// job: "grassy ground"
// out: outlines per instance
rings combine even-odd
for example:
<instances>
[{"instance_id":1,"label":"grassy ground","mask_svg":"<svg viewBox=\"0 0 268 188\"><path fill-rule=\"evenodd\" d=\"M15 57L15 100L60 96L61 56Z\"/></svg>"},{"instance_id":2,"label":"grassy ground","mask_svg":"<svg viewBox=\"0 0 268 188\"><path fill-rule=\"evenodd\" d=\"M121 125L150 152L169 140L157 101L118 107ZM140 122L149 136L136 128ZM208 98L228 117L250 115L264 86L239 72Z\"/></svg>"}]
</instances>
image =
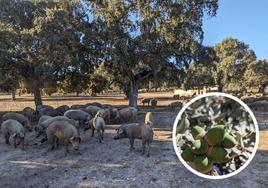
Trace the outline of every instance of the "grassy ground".
<instances>
[{"instance_id":1,"label":"grassy ground","mask_svg":"<svg viewBox=\"0 0 268 188\"><path fill-rule=\"evenodd\" d=\"M82 134L81 151L82 155L78 155L72 151L69 156L64 156L64 147L55 150L47 153L47 143L39 144L39 140L34 137L34 133L28 133L26 140L26 150L15 149L5 144L0 132L0 187L197 187L263 187L267 187L268 165L267 161L268 155L268 112L254 112L260 125L260 140L259 149L251 164L239 174L229 179L215 181L202 179L189 172L179 161L173 149L171 134L173 123L178 112L173 112L166 106L173 101L172 97L172 93L144 93L139 95L140 98L149 97L155 97L159 99L159 107L155 108L140 105L139 110L138 121L143 121L145 112L152 111L154 116L154 141L152 145L151 157L148 158L141 155L140 151L141 147L141 141L135 141L135 150L131 154L129 151L129 142L127 139L117 140L112 140L115 133L115 129L119 125L111 125L107 126L105 133L104 143L98 144L96 138L90 137L91 131ZM103 95L96 97L44 97L44 104L48 104L55 107L64 104L85 104L91 102L97 102L115 105L126 105L128 104L123 95ZM0 96L0 112L13 111L19 111L28 106L34 107L32 96L24 96L20 97L14 102L10 101L10 96Z\"/></svg>"}]
</instances>

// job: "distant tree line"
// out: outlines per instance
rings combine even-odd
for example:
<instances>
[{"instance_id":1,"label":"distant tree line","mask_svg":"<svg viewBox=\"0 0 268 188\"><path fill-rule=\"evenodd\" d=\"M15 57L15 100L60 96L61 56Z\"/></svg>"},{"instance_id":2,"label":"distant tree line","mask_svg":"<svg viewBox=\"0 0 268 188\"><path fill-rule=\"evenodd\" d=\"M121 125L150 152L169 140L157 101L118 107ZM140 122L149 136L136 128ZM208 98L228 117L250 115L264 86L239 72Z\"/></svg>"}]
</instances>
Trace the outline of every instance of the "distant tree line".
<instances>
[{"instance_id":1,"label":"distant tree line","mask_svg":"<svg viewBox=\"0 0 268 188\"><path fill-rule=\"evenodd\" d=\"M204 52L206 58L201 59L191 64L186 71L186 76L184 80L184 85L190 88L202 88L205 86L209 86L218 85L219 91L223 91L223 90L239 92L245 91L249 87L257 87L260 93L265 94L265 89L268 84L268 60L257 60L254 51L250 49L248 45L243 42L233 38L228 38L212 47L209 47L207 51Z\"/></svg>"}]
</instances>

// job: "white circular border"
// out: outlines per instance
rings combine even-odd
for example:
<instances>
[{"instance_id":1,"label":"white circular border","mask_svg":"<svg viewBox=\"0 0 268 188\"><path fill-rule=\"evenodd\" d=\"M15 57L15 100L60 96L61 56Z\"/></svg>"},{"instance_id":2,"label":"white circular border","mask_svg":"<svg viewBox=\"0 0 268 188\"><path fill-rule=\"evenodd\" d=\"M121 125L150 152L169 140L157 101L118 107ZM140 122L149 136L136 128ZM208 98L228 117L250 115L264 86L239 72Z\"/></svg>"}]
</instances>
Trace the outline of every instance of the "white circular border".
<instances>
[{"instance_id":1,"label":"white circular border","mask_svg":"<svg viewBox=\"0 0 268 188\"><path fill-rule=\"evenodd\" d=\"M200 95L196 97L191 100L185 105L183 107L178 114L175 120L173 127L172 138L173 142L173 146L177 155L179 159L186 168L190 171L198 176L208 179L223 179L228 178L237 174L246 168L250 163L254 157L257 151L259 142L259 130L257 121L253 113L250 109L244 102L239 99L238 98L226 93L218 92L210 92L212 93L208 93ZM252 153L250 157L242 167L241 167L237 170L231 173L224 175L218 176L214 176L206 175L195 170L186 163L182 158L177 147L176 140L176 132L177 124L182 114L191 104L200 99L209 96L221 96L229 98L234 100L244 107L245 109L250 115L253 121L255 127L256 133L256 139L254 148Z\"/></svg>"}]
</instances>

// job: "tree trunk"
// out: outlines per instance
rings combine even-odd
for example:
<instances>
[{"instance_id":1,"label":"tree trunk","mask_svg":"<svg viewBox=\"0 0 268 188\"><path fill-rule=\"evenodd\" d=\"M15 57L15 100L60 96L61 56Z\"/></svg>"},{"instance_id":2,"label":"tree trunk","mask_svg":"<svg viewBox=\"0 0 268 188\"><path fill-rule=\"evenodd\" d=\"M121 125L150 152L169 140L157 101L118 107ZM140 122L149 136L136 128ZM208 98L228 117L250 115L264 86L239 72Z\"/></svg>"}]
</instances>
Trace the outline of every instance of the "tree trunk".
<instances>
[{"instance_id":1,"label":"tree trunk","mask_svg":"<svg viewBox=\"0 0 268 188\"><path fill-rule=\"evenodd\" d=\"M96 93L92 92L91 92L90 96L92 97L96 97L98 95Z\"/></svg>"},{"instance_id":2,"label":"tree trunk","mask_svg":"<svg viewBox=\"0 0 268 188\"><path fill-rule=\"evenodd\" d=\"M265 89L267 85L268 84L263 84L259 87L259 91L262 95L263 97L265 94Z\"/></svg>"},{"instance_id":3,"label":"tree trunk","mask_svg":"<svg viewBox=\"0 0 268 188\"><path fill-rule=\"evenodd\" d=\"M16 91L15 87L14 89L13 87L11 92L12 96L12 101L15 101L16 99L16 95L15 97Z\"/></svg>"},{"instance_id":4,"label":"tree trunk","mask_svg":"<svg viewBox=\"0 0 268 188\"><path fill-rule=\"evenodd\" d=\"M129 101L129 106L137 108L138 91L137 82L135 80L131 80L130 82L130 86Z\"/></svg>"},{"instance_id":5,"label":"tree trunk","mask_svg":"<svg viewBox=\"0 0 268 188\"><path fill-rule=\"evenodd\" d=\"M42 101L40 88L36 87L34 90L34 99L36 107L39 105L42 105Z\"/></svg>"},{"instance_id":6,"label":"tree trunk","mask_svg":"<svg viewBox=\"0 0 268 188\"><path fill-rule=\"evenodd\" d=\"M76 97L79 97L79 92L76 92Z\"/></svg>"},{"instance_id":7,"label":"tree trunk","mask_svg":"<svg viewBox=\"0 0 268 188\"><path fill-rule=\"evenodd\" d=\"M222 84L218 84L218 90L219 92L223 92L223 85Z\"/></svg>"}]
</instances>

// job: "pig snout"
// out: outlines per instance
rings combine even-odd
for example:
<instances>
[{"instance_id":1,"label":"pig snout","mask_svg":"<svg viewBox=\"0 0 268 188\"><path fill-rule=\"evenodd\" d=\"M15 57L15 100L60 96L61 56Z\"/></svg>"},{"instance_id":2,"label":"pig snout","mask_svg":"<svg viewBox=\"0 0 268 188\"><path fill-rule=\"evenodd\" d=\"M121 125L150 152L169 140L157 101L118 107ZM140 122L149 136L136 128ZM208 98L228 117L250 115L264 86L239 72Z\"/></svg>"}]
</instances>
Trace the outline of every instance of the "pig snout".
<instances>
[{"instance_id":1,"label":"pig snout","mask_svg":"<svg viewBox=\"0 0 268 188\"><path fill-rule=\"evenodd\" d=\"M114 140L120 139L119 138L119 136L117 134L115 137L114 135Z\"/></svg>"},{"instance_id":2,"label":"pig snout","mask_svg":"<svg viewBox=\"0 0 268 188\"><path fill-rule=\"evenodd\" d=\"M79 150L79 144L73 144L74 151L75 150Z\"/></svg>"},{"instance_id":3,"label":"pig snout","mask_svg":"<svg viewBox=\"0 0 268 188\"><path fill-rule=\"evenodd\" d=\"M121 134L114 136L114 140L120 139L123 138L129 138L127 136L123 135L119 135Z\"/></svg>"},{"instance_id":4,"label":"pig snout","mask_svg":"<svg viewBox=\"0 0 268 188\"><path fill-rule=\"evenodd\" d=\"M120 128L115 130L117 131L115 136L114 137L115 140L122 138L126 138L126 135L125 135L123 130Z\"/></svg>"},{"instance_id":5,"label":"pig snout","mask_svg":"<svg viewBox=\"0 0 268 188\"><path fill-rule=\"evenodd\" d=\"M76 138L71 141L71 142L74 149L75 150L79 150L79 148L80 138Z\"/></svg>"}]
</instances>

